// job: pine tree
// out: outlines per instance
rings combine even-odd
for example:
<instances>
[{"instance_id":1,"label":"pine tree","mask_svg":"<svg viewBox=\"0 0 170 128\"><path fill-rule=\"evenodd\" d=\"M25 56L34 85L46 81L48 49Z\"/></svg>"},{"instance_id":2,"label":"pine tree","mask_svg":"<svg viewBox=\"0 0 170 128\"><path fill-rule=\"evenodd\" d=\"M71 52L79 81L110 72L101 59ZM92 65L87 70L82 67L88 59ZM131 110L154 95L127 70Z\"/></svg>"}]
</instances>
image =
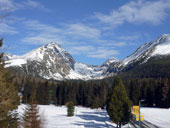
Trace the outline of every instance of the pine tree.
<instances>
[{"instance_id":1,"label":"pine tree","mask_svg":"<svg viewBox=\"0 0 170 128\"><path fill-rule=\"evenodd\" d=\"M22 124L23 128L43 128L44 124L44 120L45 122L43 115L40 115L39 111L39 107L37 106L36 97L36 89L33 89L33 91L32 95L30 99L30 104L31 102L30 106L29 103L25 109L22 119L23 119Z\"/></svg>"},{"instance_id":2,"label":"pine tree","mask_svg":"<svg viewBox=\"0 0 170 128\"><path fill-rule=\"evenodd\" d=\"M121 79L119 78L121 77L116 77L114 81L114 86L111 96L108 97L110 98L107 104L107 111L109 115L111 120L118 125L116 126L120 128L122 123L126 123L130 120L131 114L130 110L132 102L131 104L131 102L127 96L125 88Z\"/></svg>"},{"instance_id":3,"label":"pine tree","mask_svg":"<svg viewBox=\"0 0 170 128\"><path fill-rule=\"evenodd\" d=\"M27 108L26 106L23 118L23 128L41 128L41 119L39 113L39 109L37 105L35 104L30 104L32 105L27 105Z\"/></svg>"},{"instance_id":4,"label":"pine tree","mask_svg":"<svg viewBox=\"0 0 170 128\"><path fill-rule=\"evenodd\" d=\"M71 101L66 104L67 108L67 116L74 116L74 111L75 107L74 109L74 103Z\"/></svg>"},{"instance_id":5,"label":"pine tree","mask_svg":"<svg viewBox=\"0 0 170 128\"><path fill-rule=\"evenodd\" d=\"M17 90L13 83L13 78L9 72L4 68L5 65L3 59L3 53L1 53L0 56L0 126L1 128L9 126L11 126L11 121L14 116L8 114L11 114L8 112L12 111L17 108L17 106L19 103L19 98L17 92ZM0 48L2 45L3 40L1 38L0 43Z\"/></svg>"}]
</instances>

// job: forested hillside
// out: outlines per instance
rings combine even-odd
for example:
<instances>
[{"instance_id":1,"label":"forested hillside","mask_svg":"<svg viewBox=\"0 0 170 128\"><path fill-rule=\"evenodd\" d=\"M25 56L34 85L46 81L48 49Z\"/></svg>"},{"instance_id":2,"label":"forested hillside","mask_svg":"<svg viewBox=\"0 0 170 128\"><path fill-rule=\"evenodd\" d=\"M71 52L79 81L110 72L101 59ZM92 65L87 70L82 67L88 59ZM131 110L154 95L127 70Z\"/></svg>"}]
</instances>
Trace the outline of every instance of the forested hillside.
<instances>
[{"instance_id":1,"label":"forested hillside","mask_svg":"<svg viewBox=\"0 0 170 128\"><path fill-rule=\"evenodd\" d=\"M108 90L112 87L114 81L114 77L106 78L108 79L89 81L77 81L79 80L71 81L49 81L38 78L32 78L27 76L17 75L15 79L15 83L18 87L19 92L23 92L23 102L26 103L30 102L29 100L32 93L33 89L36 89L36 98L39 104L48 104L53 103L57 105L64 105L69 101L73 101L76 105L80 105L95 108L100 107L104 107L106 103L107 99ZM145 99L144 106L168 107L170 106L169 99L170 101L170 80L167 76L167 78L157 78L159 79L151 78L137 78L125 79L123 80L129 97L133 102L134 105L137 105L139 100L141 99Z\"/></svg>"},{"instance_id":2,"label":"forested hillside","mask_svg":"<svg viewBox=\"0 0 170 128\"><path fill-rule=\"evenodd\" d=\"M121 72L119 74L121 77L126 79L131 78L165 78L170 76L170 55L163 56L159 55L161 56L152 57L148 60L147 61L147 62L142 63L143 61L144 60L138 61L137 62L130 65Z\"/></svg>"}]
</instances>

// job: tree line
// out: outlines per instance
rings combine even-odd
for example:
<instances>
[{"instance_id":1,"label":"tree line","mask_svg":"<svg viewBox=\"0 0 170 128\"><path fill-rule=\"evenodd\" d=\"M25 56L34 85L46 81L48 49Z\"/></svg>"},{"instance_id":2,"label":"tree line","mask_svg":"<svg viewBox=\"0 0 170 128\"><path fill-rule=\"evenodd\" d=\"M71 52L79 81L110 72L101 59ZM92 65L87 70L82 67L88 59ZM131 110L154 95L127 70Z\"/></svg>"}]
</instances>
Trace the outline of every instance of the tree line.
<instances>
[{"instance_id":1,"label":"tree line","mask_svg":"<svg viewBox=\"0 0 170 128\"><path fill-rule=\"evenodd\" d=\"M68 101L73 101L75 105L81 105L83 106L95 108L100 107L104 107L107 97L108 90L108 86L107 82L103 81L87 81L89 82L76 80L74 81L49 81L37 78L33 78L26 76L20 75L16 75L15 79L14 80L15 85L17 85L19 93L20 92L22 92L23 96L23 103L28 103L30 102L30 98L34 89L36 90L36 99L39 104L48 104L52 103L58 105L65 105Z\"/></svg>"},{"instance_id":2,"label":"tree line","mask_svg":"<svg viewBox=\"0 0 170 128\"><path fill-rule=\"evenodd\" d=\"M129 97L133 102L134 105L138 105L139 100L141 99L145 99L145 103L144 101L143 105L149 107L154 107L169 108L170 106L170 78L156 78L158 79L150 78L137 78L133 79L130 79L124 80L124 84L126 85L127 91Z\"/></svg>"},{"instance_id":3,"label":"tree line","mask_svg":"<svg viewBox=\"0 0 170 128\"><path fill-rule=\"evenodd\" d=\"M37 93L36 96L37 100L39 104L48 104L53 103L57 105L64 105L69 101L73 101L75 105L80 105L95 108L100 107L104 107L106 103L107 98L110 87L113 86L114 78L115 77L106 78L108 79L89 81L81 81L77 80L69 81L49 81L38 78L33 78L26 76L20 75L16 75L14 82L18 87L18 91L23 93L23 102L25 103L29 103L29 98L32 94L32 90L35 88ZM124 84L127 92L128 97L131 99L134 105L137 105L139 100L141 99L145 99L144 106L153 107L151 106L166 108L170 107L170 78L161 78L157 79L153 78L131 78L133 79L127 78L129 79L123 79Z\"/></svg>"}]
</instances>

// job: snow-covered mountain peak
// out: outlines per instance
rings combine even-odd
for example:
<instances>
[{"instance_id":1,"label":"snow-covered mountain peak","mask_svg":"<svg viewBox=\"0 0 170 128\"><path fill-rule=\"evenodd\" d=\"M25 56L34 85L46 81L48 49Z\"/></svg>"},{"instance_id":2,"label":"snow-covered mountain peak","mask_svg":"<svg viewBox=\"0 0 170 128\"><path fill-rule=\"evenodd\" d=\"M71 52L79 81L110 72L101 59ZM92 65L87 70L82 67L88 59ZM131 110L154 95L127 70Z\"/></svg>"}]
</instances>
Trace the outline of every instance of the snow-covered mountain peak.
<instances>
[{"instance_id":1,"label":"snow-covered mountain peak","mask_svg":"<svg viewBox=\"0 0 170 128\"><path fill-rule=\"evenodd\" d=\"M61 47L58 43L54 42L51 42L43 46L43 48L56 50L56 49L61 52L64 51L65 51L65 50L61 48Z\"/></svg>"},{"instance_id":2,"label":"snow-covered mountain peak","mask_svg":"<svg viewBox=\"0 0 170 128\"><path fill-rule=\"evenodd\" d=\"M170 34L163 34L158 38L169 38L170 36Z\"/></svg>"},{"instance_id":3,"label":"snow-covered mountain peak","mask_svg":"<svg viewBox=\"0 0 170 128\"><path fill-rule=\"evenodd\" d=\"M154 49L154 50L151 55L151 56L160 55L166 55L170 54L170 34L166 34L162 35L159 39L158 37L157 44Z\"/></svg>"},{"instance_id":4,"label":"snow-covered mountain peak","mask_svg":"<svg viewBox=\"0 0 170 128\"><path fill-rule=\"evenodd\" d=\"M51 42L45 45L45 46L49 47L53 46L53 47L57 46L58 47L62 47L56 42Z\"/></svg>"},{"instance_id":5,"label":"snow-covered mountain peak","mask_svg":"<svg viewBox=\"0 0 170 128\"><path fill-rule=\"evenodd\" d=\"M49 58L55 60L56 58L59 59L61 58L66 60L69 61L70 59L75 63L74 59L72 57L67 51L62 48L55 42L50 42L52 43L49 43L40 47L29 52L21 56L21 58L28 60L44 61L42 60L46 59L44 58L51 57Z\"/></svg>"},{"instance_id":6,"label":"snow-covered mountain peak","mask_svg":"<svg viewBox=\"0 0 170 128\"><path fill-rule=\"evenodd\" d=\"M129 64L135 62L133 61L137 61L143 58L145 58L145 62L146 61L151 57L157 55L163 55L170 54L170 34L165 34L161 36L155 40L148 43L146 43L137 49L134 53L127 57L122 61L120 66L125 66Z\"/></svg>"},{"instance_id":7,"label":"snow-covered mountain peak","mask_svg":"<svg viewBox=\"0 0 170 128\"><path fill-rule=\"evenodd\" d=\"M154 41L152 42L159 44L164 44L168 42L170 42L170 34L164 34L162 35L157 39Z\"/></svg>"},{"instance_id":8,"label":"snow-covered mountain peak","mask_svg":"<svg viewBox=\"0 0 170 128\"><path fill-rule=\"evenodd\" d=\"M119 60L113 57L113 58L107 60L104 64L109 65L112 63L116 63L120 61Z\"/></svg>"}]
</instances>

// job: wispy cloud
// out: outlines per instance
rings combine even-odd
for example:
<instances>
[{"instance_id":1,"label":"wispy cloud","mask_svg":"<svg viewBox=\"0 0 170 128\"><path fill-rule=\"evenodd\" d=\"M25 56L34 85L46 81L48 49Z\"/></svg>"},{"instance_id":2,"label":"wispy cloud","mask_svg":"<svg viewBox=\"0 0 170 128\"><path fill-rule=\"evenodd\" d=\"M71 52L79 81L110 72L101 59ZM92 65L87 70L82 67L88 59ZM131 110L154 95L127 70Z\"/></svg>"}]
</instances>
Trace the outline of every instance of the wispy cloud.
<instances>
[{"instance_id":1,"label":"wispy cloud","mask_svg":"<svg viewBox=\"0 0 170 128\"><path fill-rule=\"evenodd\" d=\"M102 40L101 31L96 28L91 27L87 25L78 23L76 24L64 24L57 28L57 27L51 25L43 24L38 21L25 21L24 23L25 29L26 29L28 33L26 37L24 37L21 41L25 43L34 44L45 44L52 41L67 46L67 50L72 54L77 55L84 55L90 58L101 58L105 59L111 57L112 57L117 54L118 54L118 51L112 49L114 45L114 47L121 47L126 45L126 43L124 42L116 42L112 43L112 47L111 48L108 44L106 46L107 40ZM83 42L79 40L80 39L84 40L83 41ZM108 42L112 42L110 41L108 41Z\"/></svg>"},{"instance_id":2,"label":"wispy cloud","mask_svg":"<svg viewBox=\"0 0 170 128\"><path fill-rule=\"evenodd\" d=\"M95 47L93 46L88 45L84 46L78 46L70 47L68 51L72 54L78 55L83 54L87 54L87 53L95 50Z\"/></svg>"},{"instance_id":3,"label":"wispy cloud","mask_svg":"<svg viewBox=\"0 0 170 128\"><path fill-rule=\"evenodd\" d=\"M22 4L25 8L29 9L27 8L40 9L42 11L50 12L50 9L49 9L42 4L34 0L27 0L22 3Z\"/></svg>"},{"instance_id":4,"label":"wispy cloud","mask_svg":"<svg viewBox=\"0 0 170 128\"><path fill-rule=\"evenodd\" d=\"M117 38L120 40L135 40L139 39L140 35L139 37L139 34L133 34L135 35L130 35L118 36Z\"/></svg>"},{"instance_id":5,"label":"wispy cloud","mask_svg":"<svg viewBox=\"0 0 170 128\"><path fill-rule=\"evenodd\" d=\"M124 36L120 35L113 30L110 26L117 26L126 23L126 22L138 24L144 23L148 23L156 25L161 23L167 17L170 6L170 0L154 1L138 0L136 1L132 1L124 5L108 14L98 13L94 14L97 21L91 23L91 25L89 21L81 21L74 23L72 21L63 23L58 25L54 24L52 25L46 24L37 20L22 19L21 25L24 32L20 41L24 44L40 45L45 44L51 42L56 42L63 45L71 54L78 55L84 55L90 58L102 58L104 59L112 57L118 54L120 49L128 45L130 41L137 40L140 36L137 34L131 34ZM47 11L51 11L46 7L41 3L40 3L35 0L27 0L17 3L11 0L4 0L6 3L6 8L14 8L14 10L21 9L37 9ZM14 34L18 33L14 27L7 24L0 24L0 34L3 33ZM4 1L0 0L0 6L2 1ZM98 25L98 20L100 22ZM102 28L105 27L105 29Z\"/></svg>"},{"instance_id":6,"label":"wispy cloud","mask_svg":"<svg viewBox=\"0 0 170 128\"><path fill-rule=\"evenodd\" d=\"M100 37L101 33L102 32L98 29L91 27L87 26L89 25L80 24L82 23L78 23L76 24L67 24L66 26L67 30L66 28L66 34L68 34L72 36L74 36L74 38L87 38L96 39Z\"/></svg>"},{"instance_id":7,"label":"wispy cloud","mask_svg":"<svg viewBox=\"0 0 170 128\"><path fill-rule=\"evenodd\" d=\"M46 33L42 34L44 33L33 36L29 36L22 39L21 38L21 42L23 42L31 44L39 44L37 45L42 44L46 44L48 42L58 42L60 45L62 42L57 40L59 39L55 36L48 34L44 34Z\"/></svg>"},{"instance_id":8,"label":"wispy cloud","mask_svg":"<svg viewBox=\"0 0 170 128\"><path fill-rule=\"evenodd\" d=\"M58 42L60 45L62 42L60 38L62 37L58 37L59 33L61 32L60 29L57 28L53 26L40 23L39 21L33 20L28 20L30 21L25 21L23 22L24 26L24 27L27 31L27 35L22 39L21 38L21 42L32 44L45 44L49 42Z\"/></svg>"},{"instance_id":9,"label":"wispy cloud","mask_svg":"<svg viewBox=\"0 0 170 128\"><path fill-rule=\"evenodd\" d=\"M78 46L70 47L68 51L69 51L69 53L77 55L83 55L81 54L88 56L86 57L93 58L104 59L112 57L120 53L116 50L113 50L113 49L106 47L108 46L104 47L96 47L92 45L87 45L85 46Z\"/></svg>"},{"instance_id":10,"label":"wispy cloud","mask_svg":"<svg viewBox=\"0 0 170 128\"><path fill-rule=\"evenodd\" d=\"M105 48L100 48L96 50L89 53L88 54L87 56L93 58L99 58L106 59L114 56L120 53L116 50L109 49Z\"/></svg>"},{"instance_id":11,"label":"wispy cloud","mask_svg":"<svg viewBox=\"0 0 170 128\"><path fill-rule=\"evenodd\" d=\"M0 33L1 35L6 34L17 34L18 32L14 27L10 26L9 25L4 23L0 23Z\"/></svg>"},{"instance_id":12,"label":"wispy cloud","mask_svg":"<svg viewBox=\"0 0 170 128\"><path fill-rule=\"evenodd\" d=\"M0 0L0 34L15 34L19 33L15 27L14 22L17 22L15 21L19 19L23 21L24 21L24 19L17 17L12 17L9 15L12 11L13 12L17 10L34 8L39 9L46 11L48 10L45 6L38 2L32 0L28 0L20 2L13 0ZM37 26L37 27L41 27L39 28L44 27L43 29L47 26ZM31 27L36 27L35 25ZM48 28L47 28L45 29L50 29ZM6 17L7 16L9 17Z\"/></svg>"},{"instance_id":13,"label":"wispy cloud","mask_svg":"<svg viewBox=\"0 0 170 128\"><path fill-rule=\"evenodd\" d=\"M51 10L49 9L39 2L38 2L34 0L27 0L20 2L19 2L15 0L0 0L0 9L1 13L4 12L8 12L24 9L39 9L39 10L48 12Z\"/></svg>"},{"instance_id":14,"label":"wispy cloud","mask_svg":"<svg viewBox=\"0 0 170 128\"><path fill-rule=\"evenodd\" d=\"M102 22L105 23L113 25L113 26L122 24L126 22L138 24L145 23L149 23L155 25L157 25L163 22L167 17L169 13L170 9L170 0L149 1L144 0L135 0L137 1L132 1L122 6L116 10L114 10L109 14L97 13L95 14L95 18L96 18Z\"/></svg>"},{"instance_id":15,"label":"wispy cloud","mask_svg":"<svg viewBox=\"0 0 170 128\"><path fill-rule=\"evenodd\" d=\"M111 46L116 47L114 46L118 47L122 47L127 45L127 43L125 42L111 42L113 43L108 43L108 46Z\"/></svg>"},{"instance_id":16,"label":"wispy cloud","mask_svg":"<svg viewBox=\"0 0 170 128\"><path fill-rule=\"evenodd\" d=\"M34 20L29 20L31 21L26 21L23 23L25 28L28 32L27 36L23 39L22 38L22 42L36 44L42 44L47 43L53 41L60 41L59 43L65 42L65 43L69 41L74 43L78 41L81 43L78 39L85 40L96 40L101 37L100 33L100 30L90 27L86 25L77 23L78 24L65 24L59 27L56 27L51 25L43 24L38 21Z\"/></svg>"},{"instance_id":17,"label":"wispy cloud","mask_svg":"<svg viewBox=\"0 0 170 128\"><path fill-rule=\"evenodd\" d=\"M60 29L57 28L51 25L43 24L36 20L31 20L27 21L24 21L23 23L26 29L27 29L35 31L45 32L50 34L51 33L56 33L60 32Z\"/></svg>"},{"instance_id":18,"label":"wispy cloud","mask_svg":"<svg viewBox=\"0 0 170 128\"><path fill-rule=\"evenodd\" d=\"M16 9L16 6L13 1L9 0L0 0L0 9L1 13L3 11L12 11Z\"/></svg>"}]
</instances>

